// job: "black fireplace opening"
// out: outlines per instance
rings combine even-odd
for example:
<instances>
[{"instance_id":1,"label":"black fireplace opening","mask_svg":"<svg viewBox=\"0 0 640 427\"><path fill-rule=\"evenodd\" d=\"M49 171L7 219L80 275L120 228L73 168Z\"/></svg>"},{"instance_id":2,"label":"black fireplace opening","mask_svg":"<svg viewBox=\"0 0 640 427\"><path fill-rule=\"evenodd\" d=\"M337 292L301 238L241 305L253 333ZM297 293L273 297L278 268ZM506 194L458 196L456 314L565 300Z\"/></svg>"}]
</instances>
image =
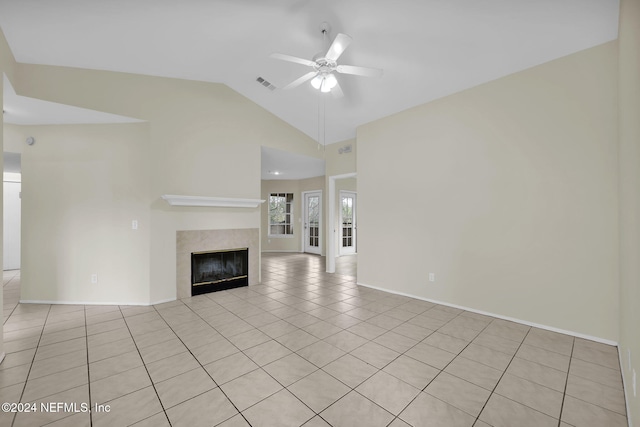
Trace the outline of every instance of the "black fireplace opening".
<instances>
[{"instance_id":1,"label":"black fireplace opening","mask_svg":"<svg viewBox=\"0 0 640 427\"><path fill-rule=\"evenodd\" d=\"M248 248L241 248L228 250L200 252L192 253L191 258L191 275L192 280L191 295L193 296L211 292L235 288L244 286L248 286Z\"/></svg>"}]
</instances>

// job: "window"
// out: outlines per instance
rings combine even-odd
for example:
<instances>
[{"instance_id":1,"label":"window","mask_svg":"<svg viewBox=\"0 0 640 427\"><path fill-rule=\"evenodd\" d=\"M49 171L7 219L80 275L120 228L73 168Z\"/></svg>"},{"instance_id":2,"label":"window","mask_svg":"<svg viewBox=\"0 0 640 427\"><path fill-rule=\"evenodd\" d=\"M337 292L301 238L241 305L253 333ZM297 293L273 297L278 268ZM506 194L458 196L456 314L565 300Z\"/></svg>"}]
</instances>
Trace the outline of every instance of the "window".
<instances>
[{"instance_id":1,"label":"window","mask_svg":"<svg viewBox=\"0 0 640 427\"><path fill-rule=\"evenodd\" d=\"M293 232L292 211L293 193L271 193L269 199L269 236L292 236Z\"/></svg>"}]
</instances>

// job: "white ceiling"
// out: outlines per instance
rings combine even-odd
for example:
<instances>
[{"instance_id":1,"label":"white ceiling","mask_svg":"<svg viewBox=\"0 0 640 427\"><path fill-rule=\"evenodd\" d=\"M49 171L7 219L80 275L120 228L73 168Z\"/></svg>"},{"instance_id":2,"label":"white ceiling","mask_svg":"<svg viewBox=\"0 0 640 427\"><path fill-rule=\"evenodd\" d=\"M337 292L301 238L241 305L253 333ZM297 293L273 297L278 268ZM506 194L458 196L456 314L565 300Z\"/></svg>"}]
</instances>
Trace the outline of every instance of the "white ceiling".
<instances>
[{"instance_id":1,"label":"white ceiling","mask_svg":"<svg viewBox=\"0 0 640 427\"><path fill-rule=\"evenodd\" d=\"M618 35L618 0L193 0L0 0L0 25L18 62L100 69L225 83L313 138L318 138L319 111L326 110L326 135L320 142L330 143L354 137L357 126L370 121L559 57L615 39ZM290 91L265 89L255 81L259 75L280 88L309 70L305 66L270 59L269 54L277 52L308 58L324 49L320 26L326 20L332 27L331 39L339 32L353 36L353 42L338 63L383 68L385 74L379 79L342 75L338 77L345 94L340 100L326 95L322 104L318 93L308 83Z\"/></svg>"},{"instance_id":2,"label":"white ceiling","mask_svg":"<svg viewBox=\"0 0 640 427\"><path fill-rule=\"evenodd\" d=\"M351 0L138 0L0 0L0 25L18 62L109 70L224 83L323 144L353 138L359 125L521 70L615 39L618 31L618 0ZM322 96L307 83L293 90L268 90L254 81L261 76L279 89L310 70L306 66L270 59L269 54L278 52L310 59L327 48L319 27L326 21L331 27L330 40L340 31L354 38L338 63L383 68L382 79L338 75L345 97ZM94 123L129 122L135 119L17 96L5 76L4 122L23 124ZM263 179L297 179L321 175L322 161L267 149L263 150ZM277 169L282 175L269 174Z\"/></svg>"}]
</instances>

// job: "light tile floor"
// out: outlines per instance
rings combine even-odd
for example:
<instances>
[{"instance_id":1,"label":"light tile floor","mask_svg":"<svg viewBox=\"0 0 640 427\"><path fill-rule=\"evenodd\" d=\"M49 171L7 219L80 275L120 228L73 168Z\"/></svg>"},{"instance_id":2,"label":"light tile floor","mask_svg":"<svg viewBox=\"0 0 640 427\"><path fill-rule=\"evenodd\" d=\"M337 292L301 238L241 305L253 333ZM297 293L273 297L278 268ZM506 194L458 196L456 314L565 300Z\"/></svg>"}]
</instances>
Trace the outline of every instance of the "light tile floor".
<instances>
[{"instance_id":1,"label":"light tile floor","mask_svg":"<svg viewBox=\"0 0 640 427\"><path fill-rule=\"evenodd\" d=\"M324 274L324 258L299 254L263 254L263 284L148 307L18 304L20 272L4 272L5 360L0 366L0 402L58 402L78 405L54 412L0 413L0 426L217 426L415 426L625 426L627 422L617 351L614 347L355 285L352 257L339 260L340 275ZM110 411L82 412L81 404L109 405Z\"/></svg>"}]
</instances>

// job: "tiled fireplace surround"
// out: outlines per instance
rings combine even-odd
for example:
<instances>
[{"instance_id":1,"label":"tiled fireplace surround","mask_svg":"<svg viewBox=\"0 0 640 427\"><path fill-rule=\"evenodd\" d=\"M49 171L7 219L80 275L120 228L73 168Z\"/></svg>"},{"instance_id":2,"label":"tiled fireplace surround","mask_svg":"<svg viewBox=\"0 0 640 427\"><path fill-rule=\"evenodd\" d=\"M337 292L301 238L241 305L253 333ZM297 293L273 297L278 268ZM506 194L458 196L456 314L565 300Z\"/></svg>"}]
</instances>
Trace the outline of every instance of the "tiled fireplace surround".
<instances>
[{"instance_id":1,"label":"tiled fireplace surround","mask_svg":"<svg viewBox=\"0 0 640 427\"><path fill-rule=\"evenodd\" d=\"M259 228L250 229L242 229L188 230L176 232L176 252L177 258L176 275L177 299L187 298L191 296L191 256L193 252L222 250L244 248L249 248L249 285L259 284Z\"/></svg>"}]
</instances>

